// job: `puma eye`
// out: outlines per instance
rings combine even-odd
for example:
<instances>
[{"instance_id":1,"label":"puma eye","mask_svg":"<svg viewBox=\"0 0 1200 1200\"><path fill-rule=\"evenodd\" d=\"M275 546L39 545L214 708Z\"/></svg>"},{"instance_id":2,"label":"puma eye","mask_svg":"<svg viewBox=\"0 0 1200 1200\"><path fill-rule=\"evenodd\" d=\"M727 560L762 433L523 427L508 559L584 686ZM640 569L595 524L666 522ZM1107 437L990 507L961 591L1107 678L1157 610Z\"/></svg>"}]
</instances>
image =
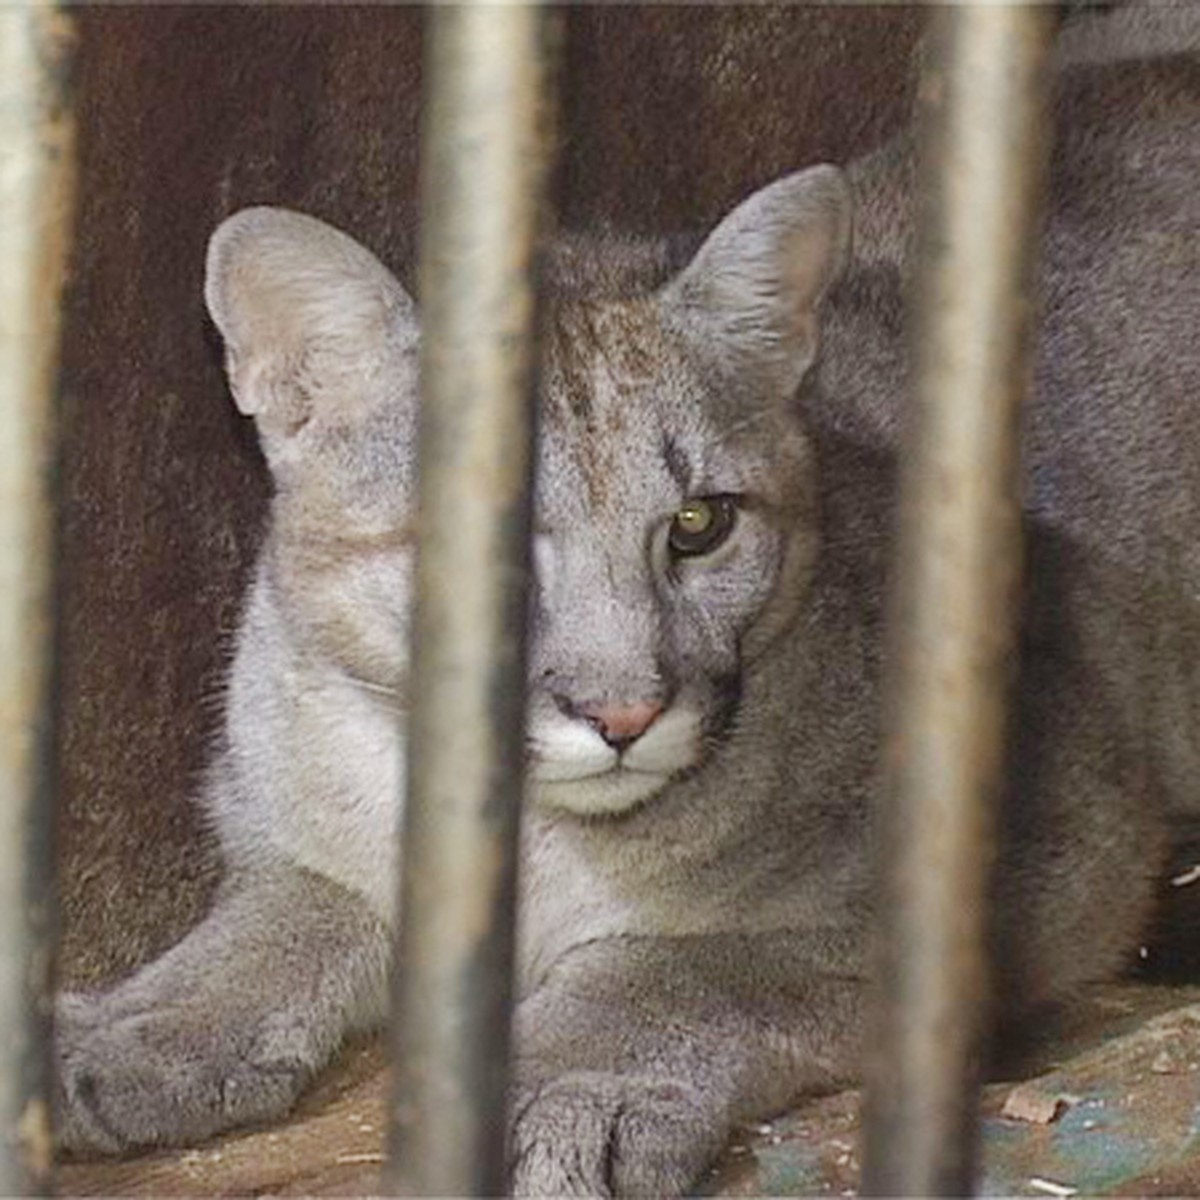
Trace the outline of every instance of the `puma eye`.
<instances>
[{"instance_id":1,"label":"puma eye","mask_svg":"<svg viewBox=\"0 0 1200 1200\"><path fill-rule=\"evenodd\" d=\"M674 515L669 529L668 542L672 554L678 558L703 556L713 551L728 538L736 522L737 510L736 499L731 496L718 495L687 500Z\"/></svg>"}]
</instances>

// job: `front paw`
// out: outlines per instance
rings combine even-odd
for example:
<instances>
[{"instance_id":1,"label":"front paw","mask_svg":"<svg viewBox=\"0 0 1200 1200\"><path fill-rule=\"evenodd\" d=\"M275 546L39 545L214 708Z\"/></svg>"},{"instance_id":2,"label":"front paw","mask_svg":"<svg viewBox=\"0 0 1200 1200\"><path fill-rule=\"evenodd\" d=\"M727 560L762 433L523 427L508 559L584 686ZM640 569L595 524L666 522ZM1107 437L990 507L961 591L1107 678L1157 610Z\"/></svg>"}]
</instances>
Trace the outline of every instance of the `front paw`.
<instances>
[{"instance_id":1,"label":"front paw","mask_svg":"<svg viewBox=\"0 0 1200 1200\"><path fill-rule=\"evenodd\" d=\"M64 996L59 999L56 1028L58 1142L65 1150L116 1153L137 1147L193 1143L233 1126L270 1119L285 1114L313 1073L312 1056L306 1052L304 1030L280 1014L250 1019L246 1012L222 1011L219 1005L201 1003L152 1007L115 1003L113 997Z\"/></svg>"},{"instance_id":2,"label":"front paw","mask_svg":"<svg viewBox=\"0 0 1200 1200\"><path fill-rule=\"evenodd\" d=\"M681 1196L720 1149L722 1135L700 1093L690 1085L661 1078L617 1075L603 1072L577 1071L518 1089L514 1100L511 1141L512 1190L515 1196Z\"/></svg>"}]
</instances>

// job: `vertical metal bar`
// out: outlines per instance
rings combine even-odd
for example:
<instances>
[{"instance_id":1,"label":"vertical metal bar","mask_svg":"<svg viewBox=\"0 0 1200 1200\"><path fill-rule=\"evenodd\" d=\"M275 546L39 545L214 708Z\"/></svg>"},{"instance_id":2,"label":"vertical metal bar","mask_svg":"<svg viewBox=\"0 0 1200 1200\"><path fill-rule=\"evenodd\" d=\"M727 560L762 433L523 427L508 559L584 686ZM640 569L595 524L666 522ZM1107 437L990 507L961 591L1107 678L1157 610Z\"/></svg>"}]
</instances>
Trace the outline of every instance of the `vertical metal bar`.
<instances>
[{"instance_id":1,"label":"vertical metal bar","mask_svg":"<svg viewBox=\"0 0 1200 1200\"><path fill-rule=\"evenodd\" d=\"M49 1034L53 874L51 849L52 755L54 517L52 508L60 296L72 213L73 125L65 94L73 41L71 21L54 7L16 7L0 11L0 1195L46 1194L51 1161Z\"/></svg>"},{"instance_id":2,"label":"vertical metal bar","mask_svg":"<svg viewBox=\"0 0 1200 1200\"><path fill-rule=\"evenodd\" d=\"M1044 167L1045 72L1054 11L1044 6L985 5L944 7L934 15L922 88L925 164L920 223L913 419L903 484L884 804L880 816L883 868L879 1008L874 1054L869 1054L864 1193L878 1196L968 1194L974 1181L979 1045L987 999L986 902L994 808L1000 786L1019 566L1018 413L1029 370L1031 296Z\"/></svg>"},{"instance_id":3,"label":"vertical metal bar","mask_svg":"<svg viewBox=\"0 0 1200 1200\"><path fill-rule=\"evenodd\" d=\"M403 1195L497 1195L505 1186L505 1101L514 929L516 851L524 749L525 626L531 501L535 319L534 258L546 158L545 18L538 6L467 4L433 9L424 154L421 290L423 327L419 526L409 762L393 1044L396 1086L386 1186Z\"/></svg>"}]
</instances>

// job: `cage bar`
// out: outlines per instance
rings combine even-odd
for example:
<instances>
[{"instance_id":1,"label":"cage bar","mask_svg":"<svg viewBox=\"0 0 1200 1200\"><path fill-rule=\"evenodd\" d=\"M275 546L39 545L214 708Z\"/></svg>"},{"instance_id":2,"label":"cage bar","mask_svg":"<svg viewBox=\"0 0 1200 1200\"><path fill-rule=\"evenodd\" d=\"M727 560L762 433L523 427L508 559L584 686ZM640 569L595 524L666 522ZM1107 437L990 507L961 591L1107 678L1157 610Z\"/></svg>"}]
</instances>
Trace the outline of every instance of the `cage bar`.
<instances>
[{"instance_id":1,"label":"cage bar","mask_svg":"<svg viewBox=\"0 0 1200 1200\"><path fill-rule=\"evenodd\" d=\"M386 1187L400 1195L497 1195L505 1189L505 1099L515 913L517 837L524 748L525 628L531 499L536 309L534 267L546 154L546 17L536 5L452 5L432 9L422 184L421 298L423 323L418 566L413 633L414 658L393 1035L396 1080Z\"/></svg>"},{"instance_id":2,"label":"cage bar","mask_svg":"<svg viewBox=\"0 0 1200 1200\"><path fill-rule=\"evenodd\" d=\"M869 1058L863 1193L880 1196L968 1194L975 1179L979 1054L987 1001L985 938L989 860L1001 773L1019 577L1018 414L1029 371L1031 297L1043 178L1046 58L1054 23L1052 6L983 5L942 7L933 17L921 90L924 155L919 233L914 399L902 492L880 845L883 855L877 1024Z\"/></svg>"},{"instance_id":3,"label":"cage bar","mask_svg":"<svg viewBox=\"0 0 1200 1200\"><path fill-rule=\"evenodd\" d=\"M47 1194L51 1160L49 1025L52 948L52 713L54 686L53 588L55 520L53 514L59 303L72 216L74 129L66 92L74 41L70 19L54 7L17 7L0 11L0 1130L0 1196Z\"/></svg>"}]
</instances>

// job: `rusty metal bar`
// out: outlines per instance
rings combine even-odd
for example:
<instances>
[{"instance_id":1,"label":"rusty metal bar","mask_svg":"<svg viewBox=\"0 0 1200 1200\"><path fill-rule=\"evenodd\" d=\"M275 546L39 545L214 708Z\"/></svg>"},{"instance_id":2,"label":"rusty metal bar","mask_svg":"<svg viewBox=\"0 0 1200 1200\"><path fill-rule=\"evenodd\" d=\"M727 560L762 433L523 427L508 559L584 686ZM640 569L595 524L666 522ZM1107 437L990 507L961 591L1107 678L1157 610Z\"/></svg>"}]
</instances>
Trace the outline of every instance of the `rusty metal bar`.
<instances>
[{"instance_id":1,"label":"rusty metal bar","mask_svg":"<svg viewBox=\"0 0 1200 1200\"><path fill-rule=\"evenodd\" d=\"M418 567L413 637L414 658L393 1041L396 1084L386 1185L395 1195L500 1195L505 1187L505 1102L516 886L516 852L524 750L525 623L531 501L535 324L534 260L547 153L546 18L538 6L467 4L432 9L423 168L421 294L423 324Z\"/></svg>"},{"instance_id":2,"label":"rusty metal bar","mask_svg":"<svg viewBox=\"0 0 1200 1200\"><path fill-rule=\"evenodd\" d=\"M920 219L913 418L903 483L884 800L879 822L883 857L878 1021L869 1065L863 1193L878 1196L961 1196L973 1190L979 1055L987 1004L986 905L994 809L1000 786L1019 571L1018 414L1029 371L1031 293L1044 170L1045 72L1054 16L1051 6L982 5L942 7L933 18L921 91L925 157Z\"/></svg>"},{"instance_id":3,"label":"rusty metal bar","mask_svg":"<svg viewBox=\"0 0 1200 1200\"><path fill-rule=\"evenodd\" d=\"M71 21L54 7L15 7L0 11L0 1196L48 1194L51 1159L49 1028L52 945L52 758L54 517L53 510L59 304L72 216L74 126L66 95L73 41Z\"/></svg>"}]
</instances>

